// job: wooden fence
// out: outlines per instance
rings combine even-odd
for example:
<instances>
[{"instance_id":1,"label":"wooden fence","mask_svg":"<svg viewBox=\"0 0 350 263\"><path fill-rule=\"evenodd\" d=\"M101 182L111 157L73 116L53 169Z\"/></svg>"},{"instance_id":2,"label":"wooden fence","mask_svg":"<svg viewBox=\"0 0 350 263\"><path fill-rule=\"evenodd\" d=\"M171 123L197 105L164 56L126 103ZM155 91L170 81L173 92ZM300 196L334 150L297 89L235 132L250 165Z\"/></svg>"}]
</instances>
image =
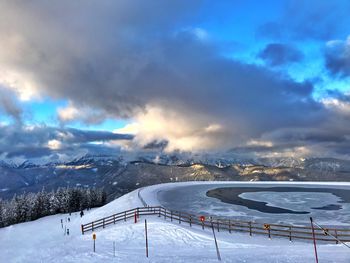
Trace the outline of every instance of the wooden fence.
<instances>
[{"instance_id":1,"label":"wooden fence","mask_svg":"<svg viewBox=\"0 0 350 263\"><path fill-rule=\"evenodd\" d=\"M200 216L177 211L172 211L160 206L156 206L154 207L140 207L132 209L119 213L85 224L81 225L82 234L101 228L104 228L109 225L132 218L151 215L160 217L180 224L197 225L203 228L202 229L215 227L213 228L217 231L228 231L229 233L238 232L242 232L249 233L250 236L257 235L265 235L270 238L277 237L287 238L291 241L296 239L313 240L311 226L301 226L260 223L248 221L231 220L216 218L207 218L203 221L200 220ZM345 242L350 242L350 229L332 228L322 228L324 229L315 228L315 237L317 241L330 242L338 244L338 240ZM337 241L334 237L338 239Z\"/></svg>"}]
</instances>

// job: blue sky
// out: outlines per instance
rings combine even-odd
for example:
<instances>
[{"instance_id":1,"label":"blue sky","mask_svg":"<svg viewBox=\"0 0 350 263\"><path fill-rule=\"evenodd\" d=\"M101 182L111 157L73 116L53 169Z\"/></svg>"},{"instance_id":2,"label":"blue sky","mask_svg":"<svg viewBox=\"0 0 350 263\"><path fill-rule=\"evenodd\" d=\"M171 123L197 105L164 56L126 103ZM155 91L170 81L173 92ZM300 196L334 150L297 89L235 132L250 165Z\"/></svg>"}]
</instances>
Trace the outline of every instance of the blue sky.
<instances>
[{"instance_id":1,"label":"blue sky","mask_svg":"<svg viewBox=\"0 0 350 263\"><path fill-rule=\"evenodd\" d=\"M17 136L36 136L27 132L36 130L40 135L46 128L48 141L41 141L27 147L40 147L50 154L64 153L68 146L67 141L72 127L76 130L135 134L135 137L120 141L111 135L104 142L106 147L138 151L155 144L157 151L224 152L230 151L257 156L290 156L298 152L297 156L314 156L324 151L324 156L348 158L346 147L350 129L346 123L350 114L349 96L350 80L350 45L348 28L350 3L344 0L330 1L322 0L298 1L155 1L151 3L136 0L124 2L105 0L100 2L64 1L49 4L41 0L36 0L21 5L9 2L0 4L0 39L2 47L0 54L0 122L10 130L15 127L24 133ZM0 154L10 157L6 144L6 134L4 134ZM91 151L85 145L75 144L76 152Z\"/></svg>"},{"instance_id":2,"label":"blue sky","mask_svg":"<svg viewBox=\"0 0 350 263\"><path fill-rule=\"evenodd\" d=\"M56 101L49 98L43 99L25 102L24 105L29 116L26 120L27 125L39 124L43 123L50 126L56 126L61 124L57 117L57 108L67 107L68 103L67 101L63 100ZM127 120L121 119L111 119L107 118L101 122L102 123L94 124L83 123L79 121L74 121L68 125L70 127L79 129L102 130L112 131L124 127L128 123Z\"/></svg>"}]
</instances>

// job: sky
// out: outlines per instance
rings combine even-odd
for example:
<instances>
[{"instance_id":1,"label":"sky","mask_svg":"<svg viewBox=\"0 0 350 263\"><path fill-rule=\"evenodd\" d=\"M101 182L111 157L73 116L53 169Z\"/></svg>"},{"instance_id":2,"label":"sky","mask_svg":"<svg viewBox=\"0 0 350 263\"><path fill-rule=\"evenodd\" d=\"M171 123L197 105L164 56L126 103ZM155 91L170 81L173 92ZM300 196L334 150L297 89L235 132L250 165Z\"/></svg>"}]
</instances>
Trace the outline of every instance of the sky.
<instances>
[{"instance_id":1,"label":"sky","mask_svg":"<svg viewBox=\"0 0 350 263\"><path fill-rule=\"evenodd\" d=\"M49 2L44 0L21 1L0 0L0 158L15 160L33 159L48 161L67 159L86 154L104 154L150 150L162 152L219 153L256 157L291 157L295 158L318 157L350 158L350 45L349 16L350 2L345 0L293 0L256 1L250 0L192 1L86 0Z\"/></svg>"}]
</instances>

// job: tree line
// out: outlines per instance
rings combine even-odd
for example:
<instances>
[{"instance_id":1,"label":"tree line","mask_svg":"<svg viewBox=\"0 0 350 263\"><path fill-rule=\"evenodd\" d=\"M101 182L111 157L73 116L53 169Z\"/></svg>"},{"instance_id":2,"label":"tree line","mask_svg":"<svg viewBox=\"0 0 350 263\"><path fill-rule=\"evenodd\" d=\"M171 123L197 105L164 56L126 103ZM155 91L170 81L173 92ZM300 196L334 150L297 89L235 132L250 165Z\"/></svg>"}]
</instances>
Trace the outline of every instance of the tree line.
<instances>
[{"instance_id":1,"label":"tree line","mask_svg":"<svg viewBox=\"0 0 350 263\"><path fill-rule=\"evenodd\" d=\"M94 207L97 207L106 204L106 192L101 189L93 188L59 188L55 191L47 192L43 190L37 193L25 193L20 195L16 195L10 200L0 200L0 227L3 227L23 222L31 221L46 216L61 213L68 213Z\"/></svg>"}]
</instances>

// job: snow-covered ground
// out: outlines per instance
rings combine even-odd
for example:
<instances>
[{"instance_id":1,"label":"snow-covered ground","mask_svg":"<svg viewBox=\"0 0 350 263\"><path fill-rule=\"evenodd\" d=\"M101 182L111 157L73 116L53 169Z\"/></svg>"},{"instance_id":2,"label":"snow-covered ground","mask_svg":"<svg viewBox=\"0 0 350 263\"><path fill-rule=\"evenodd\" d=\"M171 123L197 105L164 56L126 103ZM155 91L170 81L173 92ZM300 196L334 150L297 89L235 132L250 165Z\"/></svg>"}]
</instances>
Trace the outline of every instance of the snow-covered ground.
<instances>
[{"instance_id":1,"label":"snow-covered ground","mask_svg":"<svg viewBox=\"0 0 350 263\"><path fill-rule=\"evenodd\" d=\"M70 222L66 221L69 215L58 215L46 217L32 222L19 224L0 229L0 262L111 262L217 262L215 247L211 230L207 229L205 231L197 227L190 227L184 224L179 225L155 216L147 217L149 242L149 259L145 255L144 221L145 217L141 217L141 221L135 224L131 219L125 223L123 222L96 231L97 238L96 243L96 253L92 253L93 243L91 234L81 235L80 224L89 222L96 219L142 205L138 195L138 189L112 202L103 207L89 211L82 219L74 212L70 217ZM263 236L250 237L246 234L216 232L223 262L315 262L312 242L300 242L274 238L270 240ZM328 244L319 244L318 249L320 262L350 262L350 250L342 245ZM159 205L158 193L169 187L176 187L175 183L148 187L141 190L141 195L146 202L151 205ZM69 228L70 236L65 235L61 226L61 219L63 219L65 227ZM116 245L116 256L113 255L113 241Z\"/></svg>"}]
</instances>

